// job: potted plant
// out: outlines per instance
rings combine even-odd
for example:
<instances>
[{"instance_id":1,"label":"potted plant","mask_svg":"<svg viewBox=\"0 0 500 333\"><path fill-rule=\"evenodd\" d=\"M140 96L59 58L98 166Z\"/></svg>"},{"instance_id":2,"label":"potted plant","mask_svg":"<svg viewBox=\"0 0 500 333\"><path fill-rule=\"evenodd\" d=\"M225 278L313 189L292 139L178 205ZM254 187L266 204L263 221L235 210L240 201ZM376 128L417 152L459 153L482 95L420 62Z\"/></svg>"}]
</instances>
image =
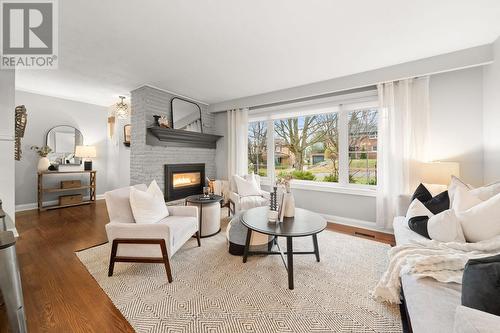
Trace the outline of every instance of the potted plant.
<instances>
[{"instance_id":1,"label":"potted plant","mask_svg":"<svg viewBox=\"0 0 500 333\"><path fill-rule=\"evenodd\" d=\"M52 150L49 146L45 145L40 147L38 146L31 146L31 150L33 150L37 152L37 153L40 157L37 167L38 171L47 171L50 165L50 162L47 156Z\"/></svg>"}]
</instances>

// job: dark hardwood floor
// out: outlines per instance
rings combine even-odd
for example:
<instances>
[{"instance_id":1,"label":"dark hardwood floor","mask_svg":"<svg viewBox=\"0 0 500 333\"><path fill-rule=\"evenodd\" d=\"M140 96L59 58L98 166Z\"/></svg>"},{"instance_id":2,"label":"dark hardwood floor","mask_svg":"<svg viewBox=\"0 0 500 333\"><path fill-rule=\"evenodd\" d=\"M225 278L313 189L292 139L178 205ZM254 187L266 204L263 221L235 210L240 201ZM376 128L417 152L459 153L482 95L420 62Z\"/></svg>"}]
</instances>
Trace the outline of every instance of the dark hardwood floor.
<instances>
[{"instance_id":1,"label":"dark hardwood floor","mask_svg":"<svg viewBox=\"0 0 500 333\"><path fill-rule=\"evenodd\" d=\"M97 201L96 204L42 212L30 211L17 214L16 223L20 236L17 242L17 250L20 267L28 329L29 332L135 332L91 276L75 255L75 251L94 246L107 241L104 225L109 222L104 201ZM8 332L5 309L0 316L0 332Z\"/></svg>"},{"instance_id":2,"label":"dark hardwood floor","mask_svg":"<svg viewBox=\"0 0 500 333\"><path fill-rule=\"evenodd\" d=\"M108 221L104 200L95 204L42 212L34 211L18 213L16 223L20 236L17 241L17 250L21 273L27 322L29 332L134 332L132 328L91 276L73 252L107 242L104 226ZM335 224L329 224L327 229L392 244L394 240L393 235ZM4 306L0 306L0 332L9 332Z\"/></svg>"}]
</instances>

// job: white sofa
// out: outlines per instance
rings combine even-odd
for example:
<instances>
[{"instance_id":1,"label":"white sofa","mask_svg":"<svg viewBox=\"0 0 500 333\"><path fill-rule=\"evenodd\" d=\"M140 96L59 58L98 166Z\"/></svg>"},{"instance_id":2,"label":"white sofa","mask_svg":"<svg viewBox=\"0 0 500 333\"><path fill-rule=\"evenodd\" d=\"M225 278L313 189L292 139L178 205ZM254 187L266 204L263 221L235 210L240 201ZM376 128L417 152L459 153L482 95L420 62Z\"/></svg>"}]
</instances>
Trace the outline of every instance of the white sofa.
<instances>
[{"instance_id":1,"label":"white sofa","mask_svg":"<svg viewBox=\"0 0 500 333\"><path fill-rule=\"evenodd\" d=\"M129 201L130 187L125 187L104 193L110 222L105 227L108 239L112 246L108 276L112 276L115 262L141 262L164 263L167 271L168 281L172 281L168 259L176 253L193 235L197 236L199 247L200 243L198 231L198 208L193 206L168 206L169 216L156 223L150 224L137 224L134 219ZM148 186L141 184L134 187L145 191Z\"/></svg>"},{"instance_id":2,"label":"white sofa","mask_svg":"<svg viewBox=\"0 0 500 333\"><path fill-rule=\"evenodd\" d=\"M402 275L401 281L407 313L410 320L413 333L473 333L500 332L500 317L461 306L461 285L454 283L442 283L430 278L417 279L411 275ZM398 215L393 222L394 233L397 245L403 245L415 240L426 238L409 229L404 217L410 203L410 196L403 195L399 197ZM457 323L463 320L468 322L469 328ZM489 318L485 322L484 317Z\"/></svg>"},{"instance_id":3,"label":"white sofa","mask_svg":"<svg viewBox=\"0 0 500 333\"><path fill-rule=\"evenodd\" d=\"M269 205L270 199L270 193L261 189L260 188L260 176L254 175L259 186L260 192L260 196L239 196L236 183L233 176L229 182L230 192L229 197L234 205L234 214L235 214L241 211L246 210L253 208L258 207ZM242 178L248 179L249 175L243 175Z\"/></svg>"}]
</instances>

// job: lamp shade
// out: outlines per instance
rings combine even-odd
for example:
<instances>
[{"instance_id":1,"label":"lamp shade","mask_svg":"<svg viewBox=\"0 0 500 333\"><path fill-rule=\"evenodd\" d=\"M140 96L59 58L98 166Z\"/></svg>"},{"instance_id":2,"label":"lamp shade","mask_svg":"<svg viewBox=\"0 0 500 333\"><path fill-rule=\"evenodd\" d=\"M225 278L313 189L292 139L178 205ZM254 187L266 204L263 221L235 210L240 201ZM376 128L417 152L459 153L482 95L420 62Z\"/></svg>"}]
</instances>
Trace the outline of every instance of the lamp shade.
<instances>
[{"instance_id":1,"label":"lamp shade","mask_svg":"<svg viewBox=\"0 0 500 333\"><path fill-rule=\"evenodd\" d=\"M432 184L439 184L448 185L450 182L452 176L460 176L460 167L458 162L431 162L427 163L423 163L420 167L420 171L421 177L422 182Z\"/></svg>"},{"instance_id":2,"label":"lamp shade","mask_svg":"<svg viewBox=\"0 0 500 333\"><path fill-rule=\"evenodd\" d=\"M77 157L84 158L95 158L96 156L96 150L95 146L76 146L75 152L75 156Z\"/></svg>"}]
</instances>

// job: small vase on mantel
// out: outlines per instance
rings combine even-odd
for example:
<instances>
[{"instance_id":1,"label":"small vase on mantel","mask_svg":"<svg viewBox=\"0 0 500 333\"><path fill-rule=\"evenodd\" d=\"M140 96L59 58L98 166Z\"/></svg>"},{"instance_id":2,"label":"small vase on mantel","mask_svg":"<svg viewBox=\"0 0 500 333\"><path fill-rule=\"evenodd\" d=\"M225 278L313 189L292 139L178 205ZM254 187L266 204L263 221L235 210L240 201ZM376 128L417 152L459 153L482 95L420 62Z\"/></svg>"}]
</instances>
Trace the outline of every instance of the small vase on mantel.
<instances>
[{"instance_id":1,"label":"small vase on mantel","mask_svg":"<svg viewBox=\"0 0 500 333\"><path fill-rule=\"evenodd\" d=\"M285 193L284 208L284 216L287 217L294 217L295 211L295 204L294 197L292 193Z\"/></svg>"},{"instance_id":2,"label":"small vase on mantel","mask_svg":"<svg viewBox=\"0 0 500 333\"><path fill-rule=\"evenodd\" d=\"M39 172L46 171L47 171L50 165L50 162L48 158L46 157L40 157L37 168Z\"/></svg>"}]
</instances>

